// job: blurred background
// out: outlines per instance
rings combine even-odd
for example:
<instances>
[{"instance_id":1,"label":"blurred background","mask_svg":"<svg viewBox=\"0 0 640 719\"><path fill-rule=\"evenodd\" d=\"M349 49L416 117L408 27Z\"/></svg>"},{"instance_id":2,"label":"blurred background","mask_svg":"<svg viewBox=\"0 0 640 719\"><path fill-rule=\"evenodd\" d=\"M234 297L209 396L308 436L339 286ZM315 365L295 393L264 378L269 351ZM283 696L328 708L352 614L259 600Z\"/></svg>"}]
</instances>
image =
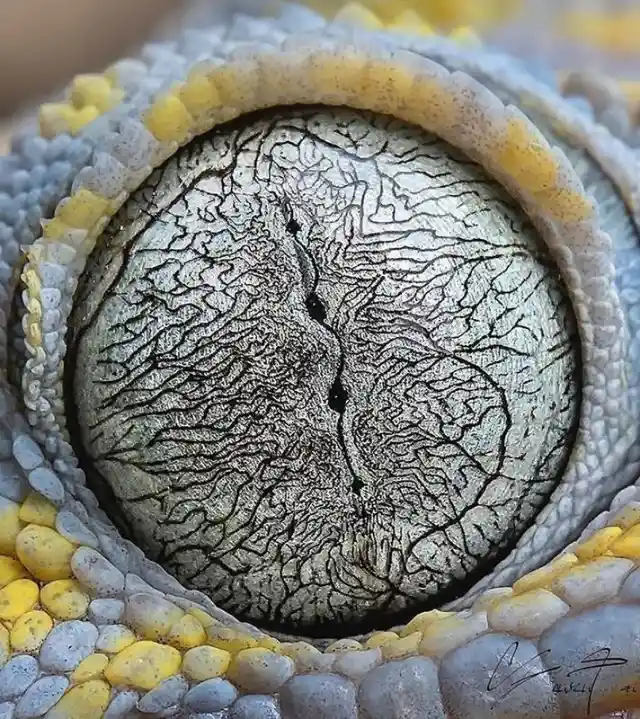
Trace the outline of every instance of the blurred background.
<instances>
[{"instance_id":1,"label":"blurred background","mask_svg":"<svg viewBox=\"0 0 640 719\"><path fill-rule=\"evenodd\" d=\"M427 33L433 30L445 33L456 32L463 42L476 34L486 41L521 57L545 62L556 70L597 69L618 79L633 110L640 108L640 0L363 0L361 5L340 0L306 0L308 5L327 17L341 16L354 22L374 22L379 26L396 26ZM178 25L197 25L204 14L224 13L226 7L242 4L244 0L56 0L21 0L0 5L0 132L0 151L5 147L8 132L23 113L67 83L76 73L98 71L117 58L131 53L145 40L169 35ZM274 0L263 0L266 13ZM255 7L261 0L249 0Z\"/></svg>"},{"instance_id":2,"label":"blurred background","mask_svg":"<svg viewBox=\"0 0 640 719\"><path fill-rule=\"evenodd\" d=\"M447 33L457 28L471 28L486 42L501 47L514 54L538 62L542 60L557 70L595 69L618 78L628 92L640 101L640 29L640 0L364 0L364 4L389 25L403 12L413 11L438 31ZM336 14L345 3L340 0L309 0L308 4L326 15Z\"/></svg>"}]
</instances>

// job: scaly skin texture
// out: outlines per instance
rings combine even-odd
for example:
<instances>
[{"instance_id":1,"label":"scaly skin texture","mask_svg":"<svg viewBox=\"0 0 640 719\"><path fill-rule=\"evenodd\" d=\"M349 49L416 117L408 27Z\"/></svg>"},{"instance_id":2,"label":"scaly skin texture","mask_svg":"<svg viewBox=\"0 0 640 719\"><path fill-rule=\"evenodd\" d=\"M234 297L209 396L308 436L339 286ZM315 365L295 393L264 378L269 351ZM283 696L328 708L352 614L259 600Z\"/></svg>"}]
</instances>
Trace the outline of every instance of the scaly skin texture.
<instances>
[{"instance_id":1,"label":"scaly skin texture","mask_svg":"<svg viewBox=\"0 0 640 719\"><path fill-rule=\"evenodd\" d=\"M102 75L76 78L64 102L44 106L1 165L0 226L4 322L0 506L0 716L53 718L175 716L197 719L359 719L578 718L640 708L640 524L638 399L638 180L636 162L612 102L602 101L601 84L572 82L598 107L570 102L508 58L448 41L380 32L381 21L356 5L345 14L361 26L326 21L296 6L282 6L271 19L236 14L113 66ZM305 447L307 485L276 495L291 473L292 446ZM247 459L262 454L277 470L269 502L255 488L264 475ZM201 508L211 523L187 547L180 532ZM384 478L393 441L402 442L392 478L430 476L425 486ZM456 509L440 537L423 529L450 500ZM428 312L443 311L450 300L464 319L430 324ZM501 342L472 364L464 353L499 335ZM395 364L384 363L389 339L409 317L396 342ZM209 495L194 494L189 473L204 475ZM250 480L231 485L223 472L246 472ZM461 509L457 500L497 486ZM374 610L380 631L368 632L367 610ZM442 275L449 289L430 301ZM464 270L483 265L472 286ZM146 550L121 537L112 519ZM405 391L430 381L429 392ZM407 286L425 299L409 302ZM308 352L305 371L292 371ZM446 272L437 271L445 246ZM246 367L232 369L238 352Z\"/></svg>"}]
</instances>

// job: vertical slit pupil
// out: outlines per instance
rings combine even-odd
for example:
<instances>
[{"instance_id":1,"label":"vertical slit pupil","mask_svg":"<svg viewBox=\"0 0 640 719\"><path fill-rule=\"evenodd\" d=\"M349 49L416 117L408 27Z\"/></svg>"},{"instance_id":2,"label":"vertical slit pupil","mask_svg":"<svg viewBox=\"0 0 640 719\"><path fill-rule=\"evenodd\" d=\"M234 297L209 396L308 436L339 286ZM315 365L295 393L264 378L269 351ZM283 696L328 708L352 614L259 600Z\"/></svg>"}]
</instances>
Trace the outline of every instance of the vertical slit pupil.
<instances>
[{"instance_id":1,"label":"vertical slit pupil","mask_svg":"<svg viewBox=\"0 0 640 719\"><path fill-rule=\"evenodd\" d=\"M346 403L348 396L341 382L340 377L337 376L329 392L329 405L331 409L339 413L344 413Z\"/></svg>"},{"instance_id":2,"label":"vertical slit pupil","mask_svg":"<svg viewBox=\"0 0 640 719\"><path fill-rule=\"evenodd\" d=\"M344 412L348 395L342 384L341 379L343 365L341 361L340 367L333 383L329 391L328 402L331 409L341 414ZM318 295L313 290L307 297L305 303L310 316L316 321L326 326L326 311L324 306Z\"/></svg>"},{"instance_id":3,"label":"vertical slit pupil","mask_svg":"<svg viewBox=\"0 0 640 719\"><path fill-rule=\"evenodd\" d=\"M348 395L341 382L341 376L343 368L343 361L341 361L337 375L332 386L329 391L328 400L329 405L332 410L340 414L344 412ZM305 299L305 304L311 318L326 327L326 310L320 298L314 290L311 290ZM291 217L288 221L286 227L287 231L295 238L302 228L295 218ZM317 274L314 283L317 286Z\"/></svg>"},{"instance_id":4,"label":"vertical slit pupil","mask_svg":"<svg viewBox=\"0 0 640 719\"><path fill-rule=\"evenodd\" d=\"M311 292L307 297L305 303L310 316L317 322L324 323L326 316L326 312L323 304L318 296L315 292Z\"/></svg>"}]
</instances>

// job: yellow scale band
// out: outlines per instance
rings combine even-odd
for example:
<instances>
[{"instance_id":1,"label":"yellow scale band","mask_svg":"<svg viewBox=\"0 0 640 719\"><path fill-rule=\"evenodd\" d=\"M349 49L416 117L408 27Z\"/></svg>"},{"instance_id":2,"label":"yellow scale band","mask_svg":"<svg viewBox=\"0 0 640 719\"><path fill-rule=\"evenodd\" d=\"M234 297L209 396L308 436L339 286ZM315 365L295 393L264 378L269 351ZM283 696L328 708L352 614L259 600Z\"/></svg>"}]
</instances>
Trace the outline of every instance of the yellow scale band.
<instances>
[{"instance_id":1,"label":"yellow scale band","mask_svg":"<svg viewBox=\"0 0 640 719\"><path fill-rule=\"evenodd\" d=\"M312 668L320 652L306 642L282 643L268 636L255 637L226 627L202 610L172 608L163 613L150 612L111 643L82 661L72 674L70 687L49 716L58 719L99 718L109 703L111 686L128 686L148 691L179 671L194 682L224 675L237 681L242 669L262 662L269 653L285 655ZM36 653L58 621L85 618L93 593L72 577L71 558L78 547L56 531L57 507L34 491L20 504L7 501L0 517L0 664L14 653ZM338 74L345 93L359 98L359 108L387 111L389 101L379 89L389 81L397 94L394 105L405 109L405 119L440 134L455 122L458 106L448 90L433 78L423 78L419 84L405 69L389 61L355 57L326 58L304 69L305 74L322 93L335 89ZM579 572L587 579L597 576L602 560L618 558L640 563L640 509L623 509L609 525L542 568L522 577L510 588L489 591L474 604L474 612L497 615L504 608L533 613L542 597L560 590L565 580ZM556 219L574 223L591 218L592 206L583 195L559 185L557 159L548 146L539 142L529 123L516 116L506 120L494 158L502 171ZM206 73L199 71L169 94L157 99L144 116L145 125L161 143L182 144L225 117L229 88L241 88L246 76L232 66ZM85 250L90 247L119 206L87 189L81 189L60 204L53 219L43 224L43 236L29 251L23 278L27 295L27 340L35 349L42 345L42 284L37 269L48 248L66 241L74 229ZM385 660L420 654L439 657L454 642L461 644L476 635L472 618L435 610L419 614L397 631L376 632L363 642L342 639L324 650L329 653L379 648ZM82 76L73 82L69 103L43 106L40 114L41 132L46 138L62 132L73 134L121 100L122 94L107 75ZM380 26L358 6L349 7L350 17L371 27ZM389 24L402 30L417 19L407 10ZM278 91L295 101L295 83L288 77L289 86ZM424 23L420 31L429 35L432 29ZM457 36L473 40L460 30Z\"/></svg>"}]
</instances>

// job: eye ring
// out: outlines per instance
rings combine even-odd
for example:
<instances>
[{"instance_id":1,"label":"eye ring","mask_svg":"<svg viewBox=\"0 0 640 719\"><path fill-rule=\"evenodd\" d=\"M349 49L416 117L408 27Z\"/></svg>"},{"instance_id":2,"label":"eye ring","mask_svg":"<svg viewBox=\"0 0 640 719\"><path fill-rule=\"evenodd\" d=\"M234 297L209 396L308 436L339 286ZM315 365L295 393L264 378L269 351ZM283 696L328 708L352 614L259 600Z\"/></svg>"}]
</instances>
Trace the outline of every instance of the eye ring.
<instances>
[{"instance_id":1,"label":"eye ring","mask_svg":"<svg viewBox=\"0 0 640 719\"><path fill-rule=\"evenodd\" d=\"M408 52L371 53L367 48L324 40L316 49L307 44L285 43L284 52L244 54L223 67L197 65L183 84L151 101L140 121L119 115L114 119L121 132L114 138L115 170L101 185L90 168L75 182L73 195L60 203L51 221L44 223L43 235L27 252L27 262L23 271L25 316L23 322L28 353L22 384L35 433L74 482L81 477L65 431L60 358L63 348L59 343L47 348L43 337L64 337L74 290L87 258L104 227L131 192L155 168L195 136L222 122L277 103L291 105L320 102L326 105L349 105L379 113L386 113L438 135L480 163L521 203L554 255L562 273L580 324L583 365L583 396L580 425L568 471L553 497L566 504L587 473L594 482L594 470L579 462L585 446L597 446L604 430L616 441L610 456L621 461L631 444L635 399L626 389L625 361L628 338L614 283L613 248L609 237L598 229L596 213L570 163L560 150L552 148L524 115L501 101L469 76ZM563 525L546 549L549 556L565 542L582 520L582 513ZM602 427L604 396L616 397L616 427ZM520 557L516 548L519 572L540 563L541 555ZM549 508L542 512L535 530L544 536L544 521L553 515ZM103 155L95 155L95 163L107 164ZM503 581L510 575L498 573L493 581ZM608 388L606 395L596 390L604 382ZM532 529L523 537L531 541ZM481 582L470 597L483 587Z\"/></svg>"}]
</instances>

